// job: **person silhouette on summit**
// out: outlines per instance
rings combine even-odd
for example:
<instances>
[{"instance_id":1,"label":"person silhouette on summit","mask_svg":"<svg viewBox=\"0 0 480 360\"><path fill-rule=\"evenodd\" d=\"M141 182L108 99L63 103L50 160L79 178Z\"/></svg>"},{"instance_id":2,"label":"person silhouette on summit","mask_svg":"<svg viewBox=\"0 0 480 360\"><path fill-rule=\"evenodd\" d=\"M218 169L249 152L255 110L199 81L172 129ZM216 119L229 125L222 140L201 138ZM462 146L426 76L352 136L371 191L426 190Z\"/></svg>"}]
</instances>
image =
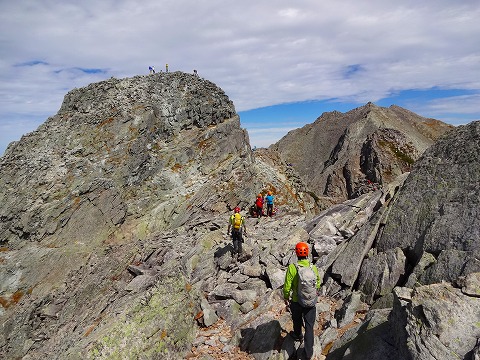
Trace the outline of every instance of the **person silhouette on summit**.
<instances>
[{"instance_id":1,"label":"person silhouette on summit","mask_svg":"<svg viewBox=\"0 0 480 360\"><path fill-rule=\"evenodd\" d=\"M242 235L242 229L245 236L246 234L245 218L240 214L240 208L235 206L234 213L229 218L229 222L227 232L230 236L231 233L233 244L233 254L236 259L242 252L242 244L243 240Z\"/></svg>"}]
</instances>

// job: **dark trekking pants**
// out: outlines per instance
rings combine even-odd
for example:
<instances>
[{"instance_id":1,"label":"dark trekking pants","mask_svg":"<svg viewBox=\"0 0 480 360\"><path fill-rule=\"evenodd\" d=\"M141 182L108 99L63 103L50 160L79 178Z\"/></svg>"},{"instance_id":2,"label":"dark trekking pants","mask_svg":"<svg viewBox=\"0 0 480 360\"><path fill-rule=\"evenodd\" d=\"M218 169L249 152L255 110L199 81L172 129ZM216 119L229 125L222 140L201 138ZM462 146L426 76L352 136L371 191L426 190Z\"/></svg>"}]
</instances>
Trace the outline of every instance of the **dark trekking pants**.
<instances>
[{"instance_id":1,"label":"dark trekking pants","mask_svg":"<svg viewBox=\"0 0 480 360\"><path fill-rule=\"evenodd\" d=\"M267 216L272 216L273 212L273 204L268 204L267 202Z\"/></svg>"},{"instance_id":2,"label":"dark trekking pants","mask_svg":"<svg viewBox=\"0 0 480 360\"><path fill-rule=\"evenodd\" d=\"M235 230L237 229L233 229L232 231L233 249L233 253L236 254L241 254L242 252L242 242L243 242L241 229Z\"/></svg>"},{"instance_id":3,"label":"dark trekking pants","mask_svg":"<svg viewBox=\"0 0 480 360\"><path fill-rule=\"evenodd\" d=\"M292 314L293 330L295 335L301 338L302 332L302 324L305 328L304 341L304 347L307 358L311 358L313 356L314 334L314 326L316 318L316 307L304 308L297 302L290 302L290 309Z\"/></svg>"}]
</instances>

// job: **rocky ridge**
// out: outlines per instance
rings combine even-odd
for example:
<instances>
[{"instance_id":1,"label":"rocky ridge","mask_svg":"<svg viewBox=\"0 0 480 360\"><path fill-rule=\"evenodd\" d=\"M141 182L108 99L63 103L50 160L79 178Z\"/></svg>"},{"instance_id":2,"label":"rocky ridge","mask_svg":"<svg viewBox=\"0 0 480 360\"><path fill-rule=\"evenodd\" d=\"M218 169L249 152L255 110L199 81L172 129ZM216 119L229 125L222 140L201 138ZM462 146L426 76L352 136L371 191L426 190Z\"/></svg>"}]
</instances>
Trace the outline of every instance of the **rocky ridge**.
<instances>
[{"instance_id":1,"label":"rocky ridge","mask_svg":"<svg viewBox=\"0 0 480 360\"><path fill-rule=\"evenodd\" d=\"M152 359L202 358L289 359L301 348L286 334L291 328L290 314L285 312L280 290L286 265L295 259L292 246L300 240L311 242L316 265L324 272L323 294L317 307L315 350L316 358L377 358L418 359L454 351L458 357L479 352L477 317L479 280L475 260L478 237L473 237L452 252L415 245L416 231L405 245L392 238L390 219L405 206L417 206L407 196L418 197L415 186L403 192L421 174L439 174L435 165L457 164L451 180L430 204L443 204L440 211L434 205L422 212L433 223L420 234L439 234L441 224L452 225L451 209L465 187L471 205L478 205L478 168L470 164L478 164L478 122L458 129L425 154L411 172L318 213L318 198L310 194L300 173L276 152L261 150L252 153L231 102L214 84L187 74L174 73L120 80L113 79L68 93L59 113L47 121L43 128L10 146L0 163L1 199L10 206L2 209L0 276L1 313L0 354L6 358L106 359L111 358ZM256 193L268 189L274 190L280 210L274 218L247 218L248 235L244 244L245 255L237 262L232 259L230 241L225 232L229 209L240 204L245 214ZM461 272L433 272L448 283L426 281L433 264L454 264ZM478 229L478 213L471 211L464 220L455 219L456 228ZM423 229L425 218L415 217L413 228ZM455 145L467 141L470 145L461 157L462 147ZM437 184L437 175L430 177L430 185ZM47 175L44 185L34 186ZM62 121L71 127L64 133ZM455 180L457 172L463 180Z\"/></svg>"},{"instance_id":2,"label":"rocky ridge","mask_svg":"<svg viewBox=\"0 0 480 360\"><path fill-rule=\"evenodd\" d=\"M331 205L332 201L336 203L355 197L362 193L366 183L374 184L378 187L388 184L398 176L410 170L416 159L441 135L453 127L437 120L424 118L407 110L394 105L388 108L380 107L369 103L364 106L352 110L346 113L335 111L323 114L313 123L290 132L270 148L278 153L283 160L291 165L300 176L309 191L324 203L324 207Z\"/></svg>"}]
</instances>

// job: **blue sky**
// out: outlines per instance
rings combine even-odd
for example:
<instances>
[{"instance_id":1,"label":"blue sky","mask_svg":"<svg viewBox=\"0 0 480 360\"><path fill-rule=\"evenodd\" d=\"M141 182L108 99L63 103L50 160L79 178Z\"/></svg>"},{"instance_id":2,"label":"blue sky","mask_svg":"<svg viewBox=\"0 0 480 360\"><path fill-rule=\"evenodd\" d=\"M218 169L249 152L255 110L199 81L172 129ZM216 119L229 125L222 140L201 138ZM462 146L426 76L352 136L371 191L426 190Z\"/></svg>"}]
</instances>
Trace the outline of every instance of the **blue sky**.
<instances>
[{"instance_id":1,"label":"blue sky","mask_svg":"<svg viewBox=\"0 0 480 360\"><path fill-rule=\"evenodd\" d=\"M290 130L311 123L325 111L347 111L371 101L380 106L399 105L419 114L457 125L480 119L480 2L471 0L454 1L448 0L377 0L361 1L356 0L240 1L204 0L200 2L181 0L145 0L141 2L128 0L32 0L0 1L0 155L10 142L33 130L58 111L64 96L69 90L112 77L122 78L148 73L148 67L154 65L159 72L168 62L170 71L198 71L200 75L221 87L234 103L242 124L249 132L252 146L264 147L276 142Z\"/></svg>"}]
</instances>

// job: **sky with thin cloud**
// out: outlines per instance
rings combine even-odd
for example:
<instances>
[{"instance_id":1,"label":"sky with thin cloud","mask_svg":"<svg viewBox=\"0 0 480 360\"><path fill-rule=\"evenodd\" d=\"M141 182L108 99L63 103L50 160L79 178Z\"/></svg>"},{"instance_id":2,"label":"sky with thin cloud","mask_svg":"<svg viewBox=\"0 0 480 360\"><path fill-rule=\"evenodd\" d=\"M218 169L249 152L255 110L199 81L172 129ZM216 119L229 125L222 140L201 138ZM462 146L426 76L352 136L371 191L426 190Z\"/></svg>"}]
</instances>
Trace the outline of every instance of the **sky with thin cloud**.
<instances>
[{"instance_id":1,"label":"sky with thin cloud","mask_svg":"<svg viewBox=\"0 0 480 360\"><path fill-rule=\"evenodd\" d=\"M67 91L112 77L120 78L148 74L148 67L153 65L159 72L168 62L170 71L198 72L200 76L213 82L223 89L234 103L243 127L248 129L252 146L264 147L276 142L289 131L312 122L325 111L347 111L371 101L380 106L399 105L426 117L431 117L456 125L464 124L480 118L480 2L476 0L403 0L322 0L292 1L148 0L138 1L116 0L22 0L14 1L0 0L0 155L9 143L34 130L50 116L55 116Z\"/></svg>"}]
</instances>

